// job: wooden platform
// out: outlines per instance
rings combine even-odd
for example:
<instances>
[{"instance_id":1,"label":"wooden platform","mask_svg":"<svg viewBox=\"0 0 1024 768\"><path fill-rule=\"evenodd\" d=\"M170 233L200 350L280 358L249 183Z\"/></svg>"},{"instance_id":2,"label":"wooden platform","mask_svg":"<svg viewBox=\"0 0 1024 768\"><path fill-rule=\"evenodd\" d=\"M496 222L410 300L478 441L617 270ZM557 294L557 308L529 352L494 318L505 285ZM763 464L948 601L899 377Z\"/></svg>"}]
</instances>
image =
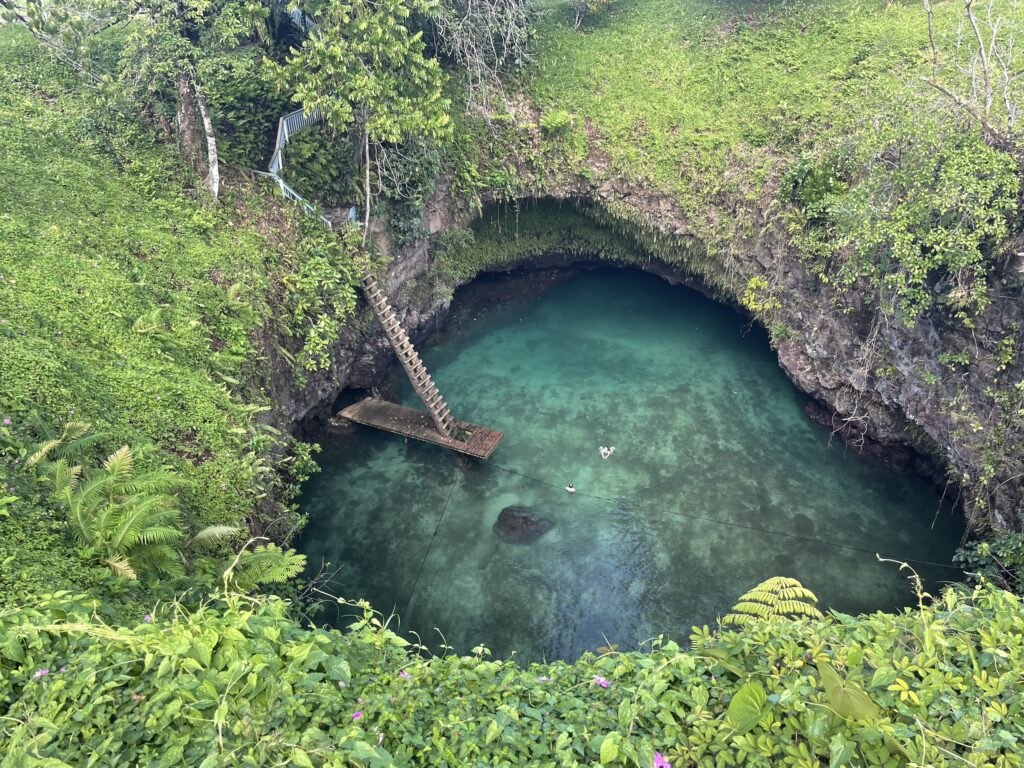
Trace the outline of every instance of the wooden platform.
<instances>
[{"instance_id":1,"label":"wooden platform","mask_svg":"<svg viewBox=\"0 0 1024 768\"><path fill-rule=\"evenodd\" d=\"M482 459L488 459L502 438L504 433L464 422L457 422L458 432L467 437L465 441L450 439L438 432L427 412L413 409L376 398L367 398L340 411L337 416L353 422L385 430L389 432L442 446L461 453Z\"/></svg>"}]
</instances>

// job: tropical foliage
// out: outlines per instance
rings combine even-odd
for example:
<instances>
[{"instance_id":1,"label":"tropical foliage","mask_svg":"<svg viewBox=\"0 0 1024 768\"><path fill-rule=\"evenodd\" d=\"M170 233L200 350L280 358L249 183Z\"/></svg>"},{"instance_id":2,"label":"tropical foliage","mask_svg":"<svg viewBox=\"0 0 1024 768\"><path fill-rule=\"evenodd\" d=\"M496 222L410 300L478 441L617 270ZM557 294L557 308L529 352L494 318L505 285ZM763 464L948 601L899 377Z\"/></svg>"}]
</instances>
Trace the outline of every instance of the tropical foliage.
<instances>
[{"instance_id":1,"label":"tropical foliage","mask_svg":"<svg viewBox=\"0 0 1024 768\"><path fill-rule=\"evenodd\" d=\"M55 503L67 516L77 541L86 559L97 558L116 575L134 580L139 573L150 569L168 574L181 571L175 546L182 537L179 527L180 517L175 498L169 493L176 485L176 476L164 470L153 470L142 473L135 472L133 451L124 445L105 459L101 468L83 475L83 467L58 460L50 469Z\"/></svg>"},{"instance_id":2,"label":"tropical foliage","mask_svg":"<svg viewBox=\"0 0 1024 768\"><path fill-rule=\"evenodd\" d=\"M817 597L795 579L784 577L774 577L762 582L740 597L739 601L721 621L724 626L730 625L743 626L753 622L788 617L792 618L801 617L821 618L821 613L816 606Z\"/></svg>"},{"instance_id":3,"label":"tropical foliage","mask_svg":"<svg viewBox=\"0 0 1024 768\"><path fill-rule=\"evenodd\" d=\"M301 626L293 615L304 607L250 592L295 578L305 560L279 544L302 522L290 501L311 467L312 448L283 436L262 413L332 364L333 345L354 312L360 233L308 231L247 183L220 186L217 140L224 135L234 158L258 165L276 115L289 100L322 110L360 168L367 216L374 196L413 201L393 225L399 242L425 235L418 213L443 176L470 206L595 181L594 159L609 177L647 185L690 219L691 229L670 238L623 224L631 210L545 210L521 223L519 207L501 210L474 230L440 235L435 290L521 256L557 250L635 263L653 253L765 313L783 301L770 278L722 269L722 254L773 227L797 244L812 275L911 323L936 311L966 325L987 306L1019 214L1015 67L995 20L1020 21L1015 0L995 0L986 36L957 48L958 3L922 9L885 0L714 4L657 0L618 5L611 22L570 30L611 2L589 0L558 6L541 29L535 66L517 82L527 98L479 101L480 84L529 58L536 15L524 4L424 0L308 0L318 31L298 40L285 3L230 0L0 1L23 25L0 28L0 152L6 168L0 222L0 765L491 765L778 766L1022 766L1024 609L1019 598L989 586L952 588L902 614L821 615L814 595L792 579L770 579L744 595L719 628L695 627L688 652L664 637L628 654L611 647L575 662L522 666L487 654L432 656L398 636L362 602L348 634ZM1007 536L966 551L964 562L1004 579L1020 578L1020 538ZM161 135L169 131L220 206L200 202ZM992 73L1006 75L1009 100L990 105ZM451 116L465 87L482 114ZM59 67L26 40L26 28L58 54ZM244 526L253 537L237 552L221 546ZM356 190L351 179L332 179L338 203ZM148 574L184 572L188 580L151 582ZM437 55L468 71L449 79ZM90 594L54 592L73 582ZM212 583L226 591L201 604Z\"/></svg>"},{"instance_id":4,"label":"tropical foliage","mask_svg":"<svg viewBox=\"0 0 1024 768\"><path fill-rule=\"evenodd\" d=\"M91 600L66 594L42 596L32 606L0 613L0 737L10 766L45 760L54 765L97 763L188 765L505 765L746 766L987 766L1009 768L1021 765L1024 714L1017 684L1024 661L1024 604L1009 593L986 588L946 591L934 604L900 614L761 620L735 632L696 628L689 652L662 638L643 651L585 656L577 662L525 666L489 658L484 648L474 656L423 657L411 649L365 607L354 606L358 620L348 634L300 627L279 599L224 597L188 612L177 605L156 606L137 626L112 626L95 620Z\"/></svg>"},{"instance_id":5,"label":"tropical foliage","mask_svg":"<svg viewBox=\"0 0 1024 768\"><path fill-rule=\"evenodd\" d=\"M184 542L208 526L251 526L251 530L283 537L297 525L291 500L301 479L313 470L312 448L266 426L269 397L256 380L270 380L274 363L282 367L284 387L291 385L289 357L315 367L355 303L353 252L345 242L303 228L251 187L233 185L218 208L208 208L180 183L182 168L174 150L160 144L138 121L109 113L16 24L0 28L0 114L7 129L0 136L5 175L0 222L0 473L0 562L18 562L0 569L0 603L71 584L105 591L121 589L92 565L107 556L84 560L64 512L55 509L48 486L35 478L48 462L65 459L69 466L97 467L120 446L146 447L140 473L165 466L181 481L174 488ZM188 556L213 556L213 547L195 543ZM203 569L219 578L226 565L221 558ZM142 579L126 594L147 595L148 580ZM55 444L26 469L26 461L53 440ZM279 348L264 345L269 336L280 340Z\"/></svg>"}]
</instances>

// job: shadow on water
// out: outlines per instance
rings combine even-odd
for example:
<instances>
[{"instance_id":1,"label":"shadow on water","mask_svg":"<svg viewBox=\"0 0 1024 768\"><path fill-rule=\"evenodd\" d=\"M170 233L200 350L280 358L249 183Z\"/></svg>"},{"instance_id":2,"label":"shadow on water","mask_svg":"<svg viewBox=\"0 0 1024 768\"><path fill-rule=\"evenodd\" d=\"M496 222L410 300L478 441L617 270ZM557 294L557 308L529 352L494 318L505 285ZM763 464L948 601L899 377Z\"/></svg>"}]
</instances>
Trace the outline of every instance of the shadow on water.
<instances>
[{"instance_id":1,"label":"shadow on water","mask_svg":"<svg viewBox=\"0 0 1024 768\"><path fill-rule=\"evenodd\" d=\"M422 354L458 417L506 432L491 461L461 471L446 451L364 428L324 444L321 473L308 482L301 502L310 520L300 544L315 572L324 560L343 566L329 589L349 599L367 597L378 611L401 613L402 625L435 646L443 636L461 653L483 642L499 656L570 659L610 641L625 650L662 633L684 642L691 626L714 622L747 588L772 575L800 578L828 606L847 613L898 608L913 601L905 576L873 554L948 564L963 531L963 521L926 479L894 472L835 443L803 414L804 399L781 372L765 335L728 308L644 273L598 269L573 276L536 295L528 289L536 282L494 278L458 295L451 324ZM555 525L530 544L504 542L492 529L503 507L525 505ZM960 576L953 568L916 566L931 588ZM402 402L418 405L407 383L401 383ZM607 461L597 451L602 444L616 447ZM573 497L561 490L570 481L581 491Z\"/></svg>"}]
</instances>

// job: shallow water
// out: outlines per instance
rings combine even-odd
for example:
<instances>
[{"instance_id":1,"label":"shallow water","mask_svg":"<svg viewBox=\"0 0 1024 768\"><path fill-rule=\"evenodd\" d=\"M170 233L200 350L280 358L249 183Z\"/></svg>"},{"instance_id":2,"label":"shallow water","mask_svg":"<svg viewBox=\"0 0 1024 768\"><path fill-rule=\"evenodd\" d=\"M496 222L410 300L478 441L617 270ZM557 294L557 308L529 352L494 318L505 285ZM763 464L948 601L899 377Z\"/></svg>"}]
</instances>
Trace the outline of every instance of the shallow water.
<instances>
[{"instance_id":1,"label":"shallow water","mask_svg":"<svg viewBox=\"0 0 1024 768\"><path fill-rule=\"evenodd\" d=\"M457 417L506 432L491 460L461 471L446 450L358 426L351 435L325 440L321 472L307 484L301 505L311 518L300 544L315 572L325 560L342 567L329 589L349 599L367 597L378 611L400 613L402 630L413 630L435 649L443 637L461 653L482 642L500 657L568 659L611 642L626 650L662 633L684 643L692 625L712 624L748 588L773 574L797 577L827 606L847 613L895 608L913 602L905 575L872 554L948 563L964 529L961 519L923 478L896 473L846 448L803 414L804 400L780 370L765 335L729 308L642 272L598 270L575 275L537 294L537 279L481 282L457 297L452 320L442 337L420 351ZM506 543L491 528L504 506L530 505L556 525L533 544ZM953 569L915 565L930 587L959 576ZM421 407L403 380L403 402ZM598 454L601 445L616 447L607 461ZM574 497L561 490L570 481L580 490Z\"/></svg>"}]
</instances>

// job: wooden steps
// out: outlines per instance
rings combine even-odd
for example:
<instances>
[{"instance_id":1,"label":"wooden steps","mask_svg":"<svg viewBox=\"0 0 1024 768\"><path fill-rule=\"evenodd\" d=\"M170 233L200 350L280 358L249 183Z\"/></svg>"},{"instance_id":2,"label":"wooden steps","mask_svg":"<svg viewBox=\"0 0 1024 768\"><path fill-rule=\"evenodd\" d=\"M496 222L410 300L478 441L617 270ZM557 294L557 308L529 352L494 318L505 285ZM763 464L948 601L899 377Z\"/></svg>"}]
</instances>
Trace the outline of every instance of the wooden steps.
<instances>
[{"instance_id":1,"label":"wooden steps","mask_svg":"<svg viewBox=\"0 0 1024 768\"><path fill-rule=\"evenodd\" d=\"M362 280L364 292L389 341L414 388L415 392L427 408L436 430L446 439L457 440L455 420L404 329L398 321L385 295L371 275L365 275Z\"/></svg>"}]
</instances>

